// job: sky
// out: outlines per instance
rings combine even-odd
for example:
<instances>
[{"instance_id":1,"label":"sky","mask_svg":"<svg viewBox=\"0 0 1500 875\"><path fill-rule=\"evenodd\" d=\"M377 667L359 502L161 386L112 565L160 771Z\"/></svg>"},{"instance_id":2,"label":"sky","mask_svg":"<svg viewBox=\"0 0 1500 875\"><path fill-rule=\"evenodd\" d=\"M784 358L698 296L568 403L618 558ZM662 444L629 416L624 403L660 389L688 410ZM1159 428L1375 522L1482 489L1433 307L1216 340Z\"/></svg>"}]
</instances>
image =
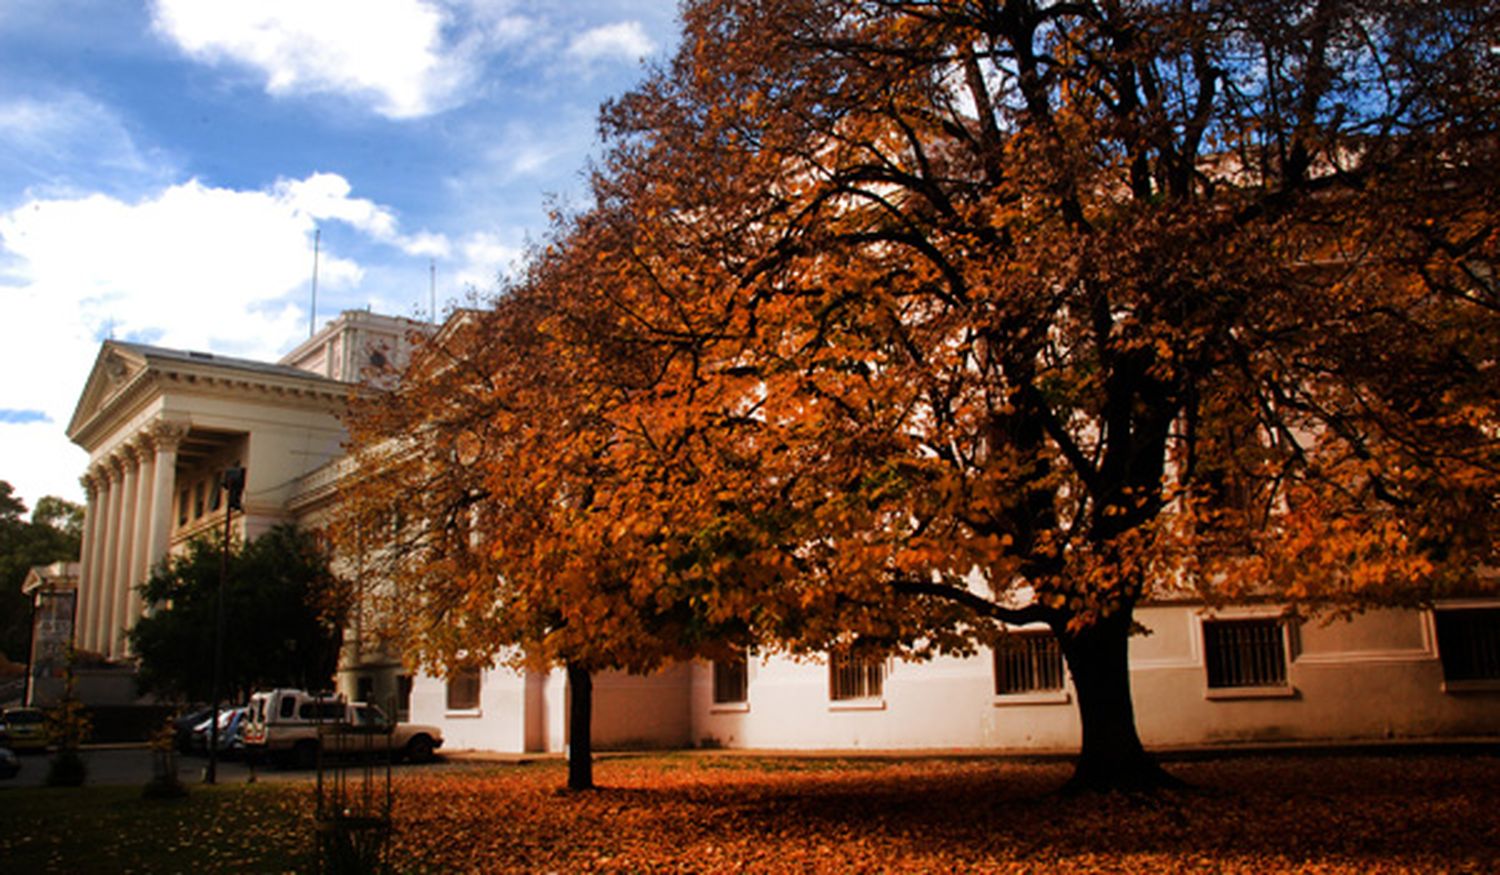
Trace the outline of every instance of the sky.
<instances>
[{"instance_id":1,"label":"sky","mask_svg":"<svg viewBox=\"0 0 1500 875\"><path fill-rule=\"evenodd\" d=\"M64 433L102 340L111 338L274 361L308 336L316 238L318 326L347 308L428 319L435 293L438 311L497 289L499 276L518 267L527 246L546 238L548 209L585 202L587 160L599 150L595 119L601 102L628 89L676 46L675 1L663 0L0 0L0 378L0 474L32 508L44 494L81 502L86 455Z\"/></svg>"}]
</instances>

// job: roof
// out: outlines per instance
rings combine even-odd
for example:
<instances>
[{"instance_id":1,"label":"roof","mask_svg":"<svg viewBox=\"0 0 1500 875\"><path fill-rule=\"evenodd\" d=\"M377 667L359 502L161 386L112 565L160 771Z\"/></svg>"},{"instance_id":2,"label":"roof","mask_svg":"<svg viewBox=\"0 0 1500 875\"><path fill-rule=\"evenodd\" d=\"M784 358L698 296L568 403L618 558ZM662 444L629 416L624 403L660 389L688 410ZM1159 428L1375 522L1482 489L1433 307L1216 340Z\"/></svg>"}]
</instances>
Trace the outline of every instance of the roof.
<instances>
[{"instance_id":1,"label":"roof","mask_svg":"<svg viewBox=\"0 0 1500 875\"><path fill-rule=\"evenodd\" d=\"M292 366L192 350L182 350L109 339L103 343L67 428L70 439L92 452L105 423L121 415L169 381L202 385L217 383L259 388L300 397L343 401L355 386Z\"/></svg>"}]
</instances>

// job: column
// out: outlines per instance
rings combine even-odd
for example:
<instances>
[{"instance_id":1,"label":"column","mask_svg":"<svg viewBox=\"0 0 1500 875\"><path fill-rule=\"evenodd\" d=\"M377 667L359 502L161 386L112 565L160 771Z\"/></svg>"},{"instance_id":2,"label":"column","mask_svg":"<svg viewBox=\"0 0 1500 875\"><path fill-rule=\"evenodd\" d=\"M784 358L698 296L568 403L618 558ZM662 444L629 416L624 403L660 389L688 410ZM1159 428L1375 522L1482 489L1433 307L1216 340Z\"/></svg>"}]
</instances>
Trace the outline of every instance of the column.
<instances>
[{"instance_id":1,"label":"column","mask_svg":"<svg viewBox=\"0 0 1500 875\"><path fill-rule=\"evenodd\" d=\"M167 554L172 530L175 483L176 453L181 442L188 432L187 424L158 419L150 428L150 435L155 448L148 531L147 563L152 567Z\"/></svg>"},{"instance_id":2,"label":"column","mask_svg":"<svg viewBox=\"0 0 1500 875\"><path fill-rule=\"evenodd\" d=\"M115 593L120 576L119 553L123 487L124 464L118 455L112 455L105 460L105 467L109 481L109 501L104 522L105 528L105 541L101 565L101 583L98 589L98 612L93 621L93 633L98 651L110 656L111 630L117 621L114 615Z\"/></svg>"},{"instance_id":3,"label":"column","mask_svg":"<svg viewBox=\"0 0 1500 875\"><path fill-rule=\"evenodd\" d=\"M85 598L87 602L86 625L81 626L84 649L96 653L102 651L98 633L109 569L106 558L110 525L110 508L114 486L107 461L102 460L94 465L93 474L99 493L97 518L93 527L92 566L90 586Z\"/></svg>"},{"instance_id":4,"label":"column","mask_svg":"<svg viewBox=\"0 0 1500 875\"><path fill-rule=\"evenodd\" d=\"M131 583L127 596L126 623L127 630L133 627L142 614L142 601L138 589L150 576L152 565L149 541L155 478L154 473L156 461L154 440L147 433L137 437L138 466L137 499L134 505L133 520Z\"/></svg>"},{"instance_id":5,"label":"column","mask_svg":"<svg viewBox=\"0 0 1500 875\"><path fill-rule=\"evenodd\" d=\"M86 494L86 505L80 554L80 568L71 639L76 649L87 649L82 631L86 626L87 611L92 607L92 599L89 595L94 576L95 564L92 556L97 538L96 530L101 513L99 506L99 483L91 470L79 477Z\"/></svg>"},{"instance_id":6,"label":"column","mask_svg":"<svg viewBox=\"0 0 1500 875\"><path fill-rule=\"evenodd\" d=\"M139 454L133 441L124 444L120 450L123 483L118 522L116 569L111 613L114 621L108 631L109 655L113 660L125 656L124 631L132 622L127 612L130 592L134 584L134 554L135 515L139 477Z\"/></svg>"}]
</instances>

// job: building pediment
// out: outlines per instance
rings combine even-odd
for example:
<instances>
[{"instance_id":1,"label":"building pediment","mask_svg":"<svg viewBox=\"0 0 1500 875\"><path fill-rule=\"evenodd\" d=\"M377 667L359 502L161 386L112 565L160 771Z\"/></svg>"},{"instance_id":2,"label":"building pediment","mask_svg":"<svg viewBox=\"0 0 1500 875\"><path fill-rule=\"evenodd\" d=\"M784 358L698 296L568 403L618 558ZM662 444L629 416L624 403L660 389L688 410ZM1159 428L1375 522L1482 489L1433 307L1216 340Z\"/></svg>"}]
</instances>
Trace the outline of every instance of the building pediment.
<instances>
[{"instance_id":1,"label":"building pediment","mask_svg":"<svg viewBox=\"0 0 1500 875\"><path fill-rule=\"evenodd\" d=\"M101 348L74 411L67 430L69 437L77 442L84 427L131 386L146 377L148 365L145 355L130 346L113 341L106 341Z\"/></svg>"},{"instance_id":2,"label":"building pediment","mask_svg":"<svg viewBox=\"0 0 1500 875\"><path fill-rule=\"evenodd\" d=\"M243 398L274 397L277 404L333 409L345 402L353 386L293 367L213 354L111 340L104 342L67 428L69 438L91 452L118 421L128 416L154 394L220 395Z\"/></svg>"}]
</instances>

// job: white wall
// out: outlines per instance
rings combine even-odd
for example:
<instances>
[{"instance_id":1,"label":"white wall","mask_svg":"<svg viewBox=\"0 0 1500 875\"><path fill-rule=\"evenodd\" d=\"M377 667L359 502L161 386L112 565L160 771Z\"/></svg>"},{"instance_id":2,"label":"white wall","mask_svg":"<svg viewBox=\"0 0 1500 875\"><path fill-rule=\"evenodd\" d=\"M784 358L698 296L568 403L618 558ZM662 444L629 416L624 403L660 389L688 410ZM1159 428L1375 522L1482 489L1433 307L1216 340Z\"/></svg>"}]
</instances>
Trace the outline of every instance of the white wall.
<instances>
[{"instance_id":1,"label":"white wall","mask_svg":"<svg viewBox=\"0 0 1500 875\"><path fill-rule=\"evenodd\" d=\"M880 699L850 703L830 702L827 663L776 656L750 658L747 702L720 706L712 703L712 667L706 663L680 664L646 677L610 672L595 677L594 738L597 749L688 746L804 750L918 749L1074 750L1081 739L1071 681L1060 692L996 697L991 656L987 650L971 658L941 658L923 663L891 662ZM1138 728L1148 747L1282 740L1357 739L1491 735L1500 727L1500 686L1464 692L1446 692L1429 612L1384 609L1329 623L1310 622L1288 628L1287 686L1277 689L1209 691L1203 659L1202 609L1194 605L1142 607L1136 617L1151 633L1131 639L1132 681ZM485 672L479 711L459 714L444 711L444 683L428 676L417 679L413 694L413 720L442 726L450 749L562 751L566 740L566 684L562 670L525 676L507 668ZM1219 616L1276 616L1277 607L1228 609Z\"/></svg>"}]
</instances>

